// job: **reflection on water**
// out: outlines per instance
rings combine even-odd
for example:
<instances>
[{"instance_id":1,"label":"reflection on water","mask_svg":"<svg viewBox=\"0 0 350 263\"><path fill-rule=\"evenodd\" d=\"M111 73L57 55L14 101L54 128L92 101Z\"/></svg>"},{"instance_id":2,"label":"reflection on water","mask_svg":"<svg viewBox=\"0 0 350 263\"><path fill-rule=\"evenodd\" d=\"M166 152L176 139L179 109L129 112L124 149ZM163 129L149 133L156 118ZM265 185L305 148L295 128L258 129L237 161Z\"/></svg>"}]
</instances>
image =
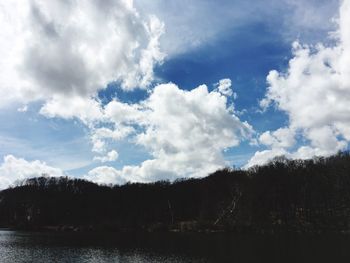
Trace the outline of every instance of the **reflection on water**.
<instances>
[{"instance_id":1,"label":"reflection on water","mask_svg":"<svg viewBox=\"0 0 350 263\"><path fill-rule=\"evenodd\" d=\"M188 262L294 262L350 262L350 236L298 236L294 235L274 236L262 236L222 234L181 234L177 233L149 234L104 234L82 233L39 233L12 231L0 231L0 262L81 262L175 262L179 263Z\"/></svg>"}]
</instances>

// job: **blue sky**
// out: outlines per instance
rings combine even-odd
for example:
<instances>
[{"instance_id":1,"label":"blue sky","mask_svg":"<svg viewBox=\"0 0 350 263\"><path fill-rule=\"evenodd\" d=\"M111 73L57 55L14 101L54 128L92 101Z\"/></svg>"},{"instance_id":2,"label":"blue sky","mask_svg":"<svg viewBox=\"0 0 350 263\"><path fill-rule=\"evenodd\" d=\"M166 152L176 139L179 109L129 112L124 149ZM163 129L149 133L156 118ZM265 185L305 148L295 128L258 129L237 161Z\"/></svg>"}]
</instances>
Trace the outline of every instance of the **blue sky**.
<instances>
[{"instance_id":1,"label":"blue sky","mask_svg":"<svg viewBox=\"0 0 350 263\"><path fill-rule=\"evenodd\" d=\"M311 158L315 156L326 156L347 148L350 137L347 103L349 86L348 71L349 33L348 23L349 1L304 1L294 0L254 2L238 1L151 1L113 1L107 2L89 1L60 3L37 0L33 2L1 4L1 22L4 26L0 48L2 57L0 85L0 160L0 186L5 187L12 181L51 172L53 176L66 175L80 177L102 183L123 183L127 181L148 181L203 176L224 166L248 167L257 164L263 164L275 156L284 155L290 158ZM339 106L332 109L334 102Z\"/></svg>"}]
</instances>

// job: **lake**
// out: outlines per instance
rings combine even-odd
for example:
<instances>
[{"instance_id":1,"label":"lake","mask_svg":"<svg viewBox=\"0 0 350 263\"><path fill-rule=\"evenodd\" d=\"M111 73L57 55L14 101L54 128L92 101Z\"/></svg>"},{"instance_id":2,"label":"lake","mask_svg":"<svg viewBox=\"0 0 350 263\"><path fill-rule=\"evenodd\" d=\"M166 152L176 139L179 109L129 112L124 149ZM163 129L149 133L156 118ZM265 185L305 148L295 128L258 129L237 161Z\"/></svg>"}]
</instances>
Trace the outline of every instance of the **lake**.
<instances>
[{"instance_id":1,"label":"lake","mask_svg":"<svg viewBox=\"0 0 350 263\"><path fill-rule=\"evenodd\" d=\"M26 232L1 230L0 235L0 262L8 262L12 263L21 262L109 262L175 262L179 263L190 262L273 262L279 263L296 262L350 262L350 237L339 235L320 236L290 235L267 236L261 235L244 235L222 234L182 233L118 234L55 232Z\"/></svg>"}]
</instances>

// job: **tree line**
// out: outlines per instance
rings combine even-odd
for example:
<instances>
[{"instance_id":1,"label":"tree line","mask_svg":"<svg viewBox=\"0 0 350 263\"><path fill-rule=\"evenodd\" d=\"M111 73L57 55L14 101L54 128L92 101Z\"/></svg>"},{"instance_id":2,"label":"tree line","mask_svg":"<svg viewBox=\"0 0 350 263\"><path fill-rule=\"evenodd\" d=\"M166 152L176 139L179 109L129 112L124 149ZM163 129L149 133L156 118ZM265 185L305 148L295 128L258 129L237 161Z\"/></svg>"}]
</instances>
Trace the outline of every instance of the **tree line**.
<instances>
[{"instance_id":1,"label":"tree line","mask_svg":"<svg viewBox=\"0 0 350 263\"><path fill-rule=\"evenodd\" d=\"M253 167L247 170L225 168L201 179L183 179L172 182L160 181L152 183L130 183L112 186L100 185L84 180L65 177L42 177L27 179L16 186L0 192L0 227L9 227L17 229L40 229L86 231L219 231L264 233L287 232L348 232L350 228L350 152L342 152L327 158L316 158L308 160L289 160L283 157L278 157L266 165Z\"/></svg>"}]
</instances>

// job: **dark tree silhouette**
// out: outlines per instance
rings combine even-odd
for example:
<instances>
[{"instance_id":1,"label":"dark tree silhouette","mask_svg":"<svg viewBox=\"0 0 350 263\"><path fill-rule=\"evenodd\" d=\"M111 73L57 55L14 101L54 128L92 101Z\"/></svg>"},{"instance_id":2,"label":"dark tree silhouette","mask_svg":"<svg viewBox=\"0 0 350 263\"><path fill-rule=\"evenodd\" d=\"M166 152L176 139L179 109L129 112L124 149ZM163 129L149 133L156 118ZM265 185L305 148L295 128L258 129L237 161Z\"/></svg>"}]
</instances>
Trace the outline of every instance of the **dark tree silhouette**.
<instances>
[{"instance_id":1,"label":"dark tree silhouette","mask_svg":"<svg viewBox=\"0 0 350 263\"><path fill-rule=\"evenodd\" d=\"M30 179L20 182L14 187L0 192L0 226L27 229L77 230L148 231L225 231L271 233L280 232L348 232L350 228L350 155L347 151L328 158L315 158L311 160L289 160L282 157L276 158L266 165L253 167L248 170L230 169L220 170L202 179L184 179L173 182L163 181L148 184L136 183L128 183L122 186L108 186L98 185L88 181L63 177L55 178L46 176Z\"/></svg>"}]
</instances>

